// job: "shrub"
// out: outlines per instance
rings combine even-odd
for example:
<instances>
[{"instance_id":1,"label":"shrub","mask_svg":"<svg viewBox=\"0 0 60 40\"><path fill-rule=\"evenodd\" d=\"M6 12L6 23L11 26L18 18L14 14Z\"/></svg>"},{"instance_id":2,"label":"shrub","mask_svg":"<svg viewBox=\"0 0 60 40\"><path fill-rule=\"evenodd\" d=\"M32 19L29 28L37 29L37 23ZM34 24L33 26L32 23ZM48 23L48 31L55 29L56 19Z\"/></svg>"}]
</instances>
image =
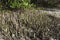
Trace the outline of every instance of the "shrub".
<instances>
[{"instance_id":1,"label":"shrub","mask_svg":"<svg viewBox=\"0 0 60 40\"><path fill-rule=\"evenodd\" d=\"M1 0L1 4L3 7L4 8L28 8L32 6L30 3L30 0Z\"/></svg>"}]
</instances>

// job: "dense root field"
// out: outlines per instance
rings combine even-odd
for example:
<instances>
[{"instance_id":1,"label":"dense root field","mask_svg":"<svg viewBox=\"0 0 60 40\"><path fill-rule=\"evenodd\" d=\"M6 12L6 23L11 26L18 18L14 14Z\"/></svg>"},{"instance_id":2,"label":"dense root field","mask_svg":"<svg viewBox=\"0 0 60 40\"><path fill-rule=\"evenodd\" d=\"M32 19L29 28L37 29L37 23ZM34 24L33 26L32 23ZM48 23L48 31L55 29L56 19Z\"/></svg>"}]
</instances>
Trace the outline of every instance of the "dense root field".
<instances>
[{"instance_id":1,"label":"dense root field","mask_svg":"<svg viewBox=\"0 0 60 40\"><path fill-rule=\"evenodd\" d=\"M41 13L40 11L30 10L26 10L21 12L19 10L18 12L16 11L17 12L13 11L14 12L10 11L0 12L0 40L53 40L51 39L56 40L54 39L59 40L60 40L60 18L57 18L46 13Z\"/></svg>"}]
</instances>

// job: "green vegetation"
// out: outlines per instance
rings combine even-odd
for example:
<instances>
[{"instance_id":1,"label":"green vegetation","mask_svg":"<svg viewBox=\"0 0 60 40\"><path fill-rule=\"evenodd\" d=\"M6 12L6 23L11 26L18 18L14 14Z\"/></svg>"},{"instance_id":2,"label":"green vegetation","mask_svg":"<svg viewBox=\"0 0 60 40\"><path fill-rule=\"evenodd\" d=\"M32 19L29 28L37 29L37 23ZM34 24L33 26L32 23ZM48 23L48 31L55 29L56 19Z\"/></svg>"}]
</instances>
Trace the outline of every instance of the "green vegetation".
<instances>
[{"instance_id":1,"label":"green vegetation","mask_svg":"<svg viewBox=\"0 0 60 40\"><path fill-rule=\"evenodd\" d=\"M30 4L30 0L1 0L1 6L4 8L12 8L16 9L23 8L29 8L34 5L32 4Z\"/></svg>"},{"instance_id":2,"label":"green vegetation","mask_svg":"<svg viewBox=\"0 0 60 40\"><path fill-rule=\"evenodd\" d=\"M36 4L36 7L40 7L38 6L43 7L53 7L57 6L58 3L59 5L59 0L55 1L57 0L0 0L0 8L1 6L4 10L5 8L12 9L10 8L14 9L27 8L31 8L33 5L33 8Z\"/></svg>"}]
</instances>

